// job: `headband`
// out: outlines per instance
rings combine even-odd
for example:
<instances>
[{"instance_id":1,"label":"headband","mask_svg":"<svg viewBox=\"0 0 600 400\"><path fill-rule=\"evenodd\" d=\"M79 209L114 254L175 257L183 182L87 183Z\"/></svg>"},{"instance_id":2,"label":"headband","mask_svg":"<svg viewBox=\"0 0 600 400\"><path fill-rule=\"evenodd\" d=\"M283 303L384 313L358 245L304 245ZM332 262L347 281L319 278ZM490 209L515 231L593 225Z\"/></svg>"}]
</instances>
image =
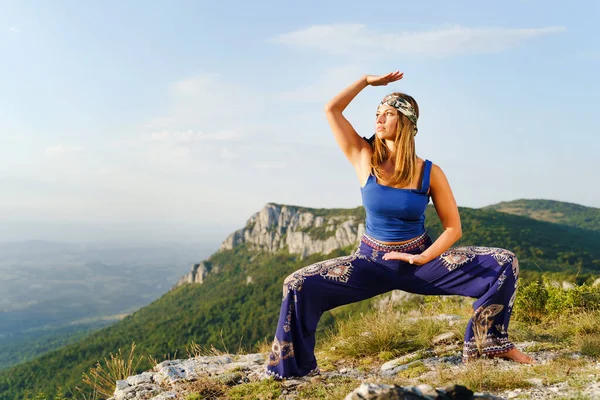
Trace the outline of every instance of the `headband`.
<instances>
[{"instance_id":1,"label":"headband","mask_svg":"<svg viewBox=\"0 0 600 400\"><path fill-rule=\"evenodd\" d=\"M418 131L417 126L417 115L415 111L410 102L403 98L393 95L388 95L381 101L380 106L384 104L393 107L408 118L412 122L414 126L414 135L416 135Z\"/></svg>"}]
</instances>

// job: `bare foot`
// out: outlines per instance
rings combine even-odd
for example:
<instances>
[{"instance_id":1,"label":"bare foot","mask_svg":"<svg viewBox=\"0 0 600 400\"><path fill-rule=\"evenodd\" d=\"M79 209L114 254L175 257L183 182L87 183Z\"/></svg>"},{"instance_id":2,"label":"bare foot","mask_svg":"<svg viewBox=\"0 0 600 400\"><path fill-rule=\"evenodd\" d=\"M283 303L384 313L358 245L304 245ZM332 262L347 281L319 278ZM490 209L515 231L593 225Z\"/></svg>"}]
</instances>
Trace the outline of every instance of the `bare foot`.
<instances>
[{"instance_id":1,"label":"bare foot","mask_svg":"<svg viewBox=\"0 0 600 400\"><path fill-rule=\"evenodd\" d=\"M526 355L520 351L515 347L508 351L503 353L491 355L487 356L490 358L501 358L506 359L520 363L527 364L537 364L534 359Z\"/></svg>"}]
</instances>

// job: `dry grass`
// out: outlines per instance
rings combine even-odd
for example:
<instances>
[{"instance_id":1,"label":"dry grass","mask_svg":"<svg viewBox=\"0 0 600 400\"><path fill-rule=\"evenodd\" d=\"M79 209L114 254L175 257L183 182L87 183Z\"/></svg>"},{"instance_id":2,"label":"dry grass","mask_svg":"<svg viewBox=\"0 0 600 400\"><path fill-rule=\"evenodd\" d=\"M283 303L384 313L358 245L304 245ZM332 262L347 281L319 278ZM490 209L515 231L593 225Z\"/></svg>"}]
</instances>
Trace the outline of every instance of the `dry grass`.
<instances>
[{"instance_id":1,"label":"dry grass","mask_svg":"<svg viewBox=\"0 0 600 400\"><path fill-rule=\"evenodd\" d=\"M321 356L325 355L332 360L347 359L355 359L373 356L382 361L386 361L411 352L431 347L433 338L443 332L453 332L459 338L463 336L468 316L470 312L463 302L445 299L437 302L433 302L417 305L417 309L400 308L396 309L390 306L382 310L377 310L367 314L362 314L359 318L349 319L338 323L336 327L326 333L326 338L319 343L318 350ZM459 314L465 319L451 325L448 321L429 318L441 314Z\"/></svg>"},{"instance_id":2,"label":"dry grass","mask_svg":"<svg viewBox=\"0 0 600 400\"><path fill-rule=\"evenodd\" d=\"M222 398L228 390L228 386L224 384L208 378L204 377L188 383L178 388L182 394L188 394L184 399L188 400L213 399Z\"/></svg>"},{"instance_id":3,"label":"dry grass","mask_svg":"<svg viewBox=\"0 0 600 400\"><path fill-rule=\"evenodd\" d=\"M228 354L228 353L220 350L216 348L211 344L210 346L203 346L199 345L193 341L188 345L186 346L186 350L188 358L194 358L206 356L220 356Z\"/></svg>"},{"instance_id":4,"label":"dry grass","mask_svg":"<svg viewBox=\"0 0 600 400\"><path fill-rule=\"evenodd\" d=\"M116 386L116 381L125 379L134 374L141 361L143 360L144 356L140 356L137 360L134 354L135 348L135 343L132 343L130 351L126 358L123 355L120 348L115 356L110 352L110 359L104 358L104 364L97 362L96 367L90 368L89 373L83 373L83 382L93 389L94 393L97 393L108 398L113 396Z\"/></svg>"},{"instance_id":5,"label":"dry grass","mask_svg":"<svg viewBox=\"0 0 600 400\"><path fill-rule=\"evenodd\" d=\"M270 352L272 347L273 339L271 338L266 338L258 344L258 352L264 354L266 354Z\"/></svg>"},{"instance_id":6,"label":"dry grass","mask_svg":"<svg viewBox=\"0 0 600 400\"><path fill-rule=\"evenodd\" d=\"M586 335L578 338L577 341L578 346L582 355L592 357L597 359L600 358L600 336L596 335Z\"/></svg>"},{"instance_id":7,"label":"dry grass","mask_svg":"<svg viewBox=\"0 0 600 400\"><path fill-rule=\"evenodd\" d=\"M547 316L536 323L517 321L511 321L509 332L513 341L532 341L539 342L538 347L527 349L530 351L538 351L544 349L554 350L559 349L568 349L574 351L580 351L584 348L589 352L588 355L594 356L595 352L600 350L598 340L594 340L594 338L600 337L600 311L595 310L593 311L581 310L577 312L571 312L556 316Z\"/></svg>"},{"instance_id":8,"label":"dry grass","mask_svg":"<svg viewBox=\"0 0 600 400\"><path fill-rule=\"evenodd\" d=\"M467 364L459 371L452 374L446 374L442 372L438 374L438 379L435 380L435 384L439 386L445 386L453 384L457 384L465 386L474 391L485 392L497 392L505 390L530 387L532 384L526 381L522 373L515 373L515 369L503 370L494 366L494 361L481 359Z\"/></svg>"},{"instance_id":9,"label":"dry grass","mask_svg":"<svg viewBox=\"0 0 600 400\"><path fill-rule=\"evenodd\" d=\"M588 381L587 377L595 371L594 366L584 359L576 359L567 355L563 355L554 360L547 363L533 366L527 366L516 364L509 364L501 361L491 360L479 360L454 368L448 368L438 367L432 372L411 380L411 374L399 375L394 376L394 383L401 385L416 385L425 383L437 387L443 387L455 384L463 385L475 391L497 393L518 388L527 388L533 385L529 380L533 378L541 379L543 386L552 385L561 382L568 382L571 388L584 387Z\"/></svg>"},{"instance_id":10,"label":"dry grass","mask_svg":"<svg viewBox=\"0 0 600 400\"><path fill-rule=\"evenodd\" d=\"M347 377L340 377L338 378L329 379L326 384L322 383L308 384L298 389L296 399L305 399L310 400L323 399L332 400L339 399L341 400L345 398L347 394L362 384L360 380L354 379Z\"/></svg>"}]
</instances>

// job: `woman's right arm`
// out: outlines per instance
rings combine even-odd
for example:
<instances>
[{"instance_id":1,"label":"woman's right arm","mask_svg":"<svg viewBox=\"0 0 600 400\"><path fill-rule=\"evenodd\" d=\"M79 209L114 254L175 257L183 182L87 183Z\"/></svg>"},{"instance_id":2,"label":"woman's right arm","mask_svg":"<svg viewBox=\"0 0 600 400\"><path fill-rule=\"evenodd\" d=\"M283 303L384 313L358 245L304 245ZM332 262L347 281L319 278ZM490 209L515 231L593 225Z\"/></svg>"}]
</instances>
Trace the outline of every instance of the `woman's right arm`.
<instances>
[{"instance_id":1,"label":"woman's right arm","mask_svg":"<svg viewBox=\"0 0 600 400\"><path fill-rule=\"evenodd\" d=\"M376 76L366 75L347 87L326 104L325 111L327 118L337 142L341 149L352 165L357 167L361 158L361 152L366 151L371 152L370 144L365 141L355 130L348 120L344 117L343 112L353 99L366 87L370 85L376 86L383 85L398 80L402 78L402 73L397 71L381 76Z\"/></svg>"},{"instance_id":2,"label":"woman's right arm","mask_svg":"<svg viewBox=\"0 0 600 400\"><path fill-rule=\"evenodd\" d=\"M343 112L350 103L358 94L361 91L368 86L367 76L366 75L347 87L326 104L325 109L326 116L335 138L338 144L345 155L352 165L356 166L359 160L361 151L370 147L368 143L359 136L348 120L344 117Z\"/></svg>"}]
</instances>

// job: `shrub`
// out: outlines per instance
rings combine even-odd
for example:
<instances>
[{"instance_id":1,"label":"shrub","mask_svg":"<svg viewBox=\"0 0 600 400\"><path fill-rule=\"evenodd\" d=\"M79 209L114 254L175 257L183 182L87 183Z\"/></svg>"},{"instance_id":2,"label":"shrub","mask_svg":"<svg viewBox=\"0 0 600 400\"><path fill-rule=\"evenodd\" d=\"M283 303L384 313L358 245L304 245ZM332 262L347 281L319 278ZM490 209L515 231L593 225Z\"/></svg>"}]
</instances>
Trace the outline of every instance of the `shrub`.
<instances>
[{"instance_id":1,"label":"shrub","mask_svg":"<svg viewBox=\"0 0 600 400\"><path fill-rule=\"evenodd\" d=\"M584 284L568 290L565 290L560 287L553 286L546 277L543 277L541 282L537 281L532 282L520 288L518 291L513 314L515 319L530 322L538 322L546 318L551 318L561 314L579 311L591 311L600 309L600 287L594 287Z\"/></svg>"}]
</instances>

